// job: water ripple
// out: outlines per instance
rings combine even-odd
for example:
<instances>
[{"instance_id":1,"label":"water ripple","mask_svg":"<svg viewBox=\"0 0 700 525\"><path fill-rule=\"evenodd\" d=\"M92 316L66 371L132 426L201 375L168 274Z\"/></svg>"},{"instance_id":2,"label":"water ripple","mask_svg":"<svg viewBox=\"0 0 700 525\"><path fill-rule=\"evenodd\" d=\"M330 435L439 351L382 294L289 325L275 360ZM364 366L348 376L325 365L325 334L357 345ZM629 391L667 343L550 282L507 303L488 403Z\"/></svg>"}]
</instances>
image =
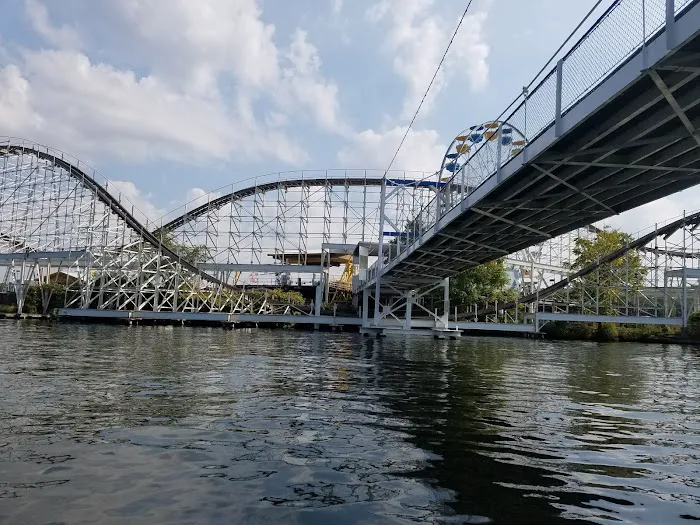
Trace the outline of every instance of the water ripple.
<instances>
[{"instance_id":1,"label":"water ripple","mask_svg":"<svg viewBox=\"0 0 700 525\"><path fill-rule=\"evenodd\" d=\"M232 523L621 523L688 523L700 517L700 350L678 346L572 343L473 338L450 342L411 338L367 340L354 335L282 331L235 331L67 325L48 326L8 322L0 324L0 500L0 522L15 523Z\"/></svg>"}]
</instances>

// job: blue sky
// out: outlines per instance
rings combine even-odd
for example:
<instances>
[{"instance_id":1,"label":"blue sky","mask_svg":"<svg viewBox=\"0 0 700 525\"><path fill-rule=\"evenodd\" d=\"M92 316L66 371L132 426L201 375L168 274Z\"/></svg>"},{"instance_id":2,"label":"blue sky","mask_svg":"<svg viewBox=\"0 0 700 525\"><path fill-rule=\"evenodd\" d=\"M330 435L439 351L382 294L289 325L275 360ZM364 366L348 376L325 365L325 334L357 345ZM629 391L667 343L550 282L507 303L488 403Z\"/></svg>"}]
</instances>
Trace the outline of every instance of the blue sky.
<instances>
[{"instance_id":1,"label":"blue sky","mask_svg":"<svg viewBox=\"0 0 700 525\"><path fill-rule=\"evenodd\" d=\"M88 162L107 178L118 182L124 193L148 215L155 216L225 184L268 172L325 168L386 168L465 6L466 0L69 0L4 0L0 28L0 135L18 136L62 149ZM436 84L395 164L397 168L436 170L450 140L465 127L495 118L529 81L590 8L594 0L475 0ZM693 191L663 200L611 221L632 230L677 214L684 208L693 209Z\"/></svg>"}]
</instances>

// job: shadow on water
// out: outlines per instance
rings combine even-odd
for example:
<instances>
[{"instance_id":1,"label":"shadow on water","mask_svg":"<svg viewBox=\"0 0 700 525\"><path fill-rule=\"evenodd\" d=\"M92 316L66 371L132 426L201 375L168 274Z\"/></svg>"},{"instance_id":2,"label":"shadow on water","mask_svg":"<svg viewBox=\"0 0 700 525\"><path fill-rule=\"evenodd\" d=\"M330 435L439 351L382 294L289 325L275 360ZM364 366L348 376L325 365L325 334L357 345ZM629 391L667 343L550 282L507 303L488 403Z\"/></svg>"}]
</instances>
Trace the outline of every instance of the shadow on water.
<instances>
[{"instance_id":1,"label":"shadow on water","mask_svg":"<svg viewBox=\"0 0 700 525\"><path fill-rule=\"evenodd\" d=\"M433 452L440 459L431 462L417 475L439 486L449 488L452 492L449 505L457 515L474 515L488 517L502 523L548 523L561 513L549 503L554 499L573 505L582 505L586 498L574 492L552 496L558 489L566 486L566 482L555 478L552 471L538 466L534 459L557 461L562 457L536 446L544 440L537 425L530 425L532 414L525 406L508 406L513 400L503 395L503 386L516 379L508 374L515 368L526 372L534 363L519 362L516 350L532 343L489 339L456 343L408 339L400 343L390 342L381 350L382 384L392 391L390 405L395 412L411 420L410 439L419 448ZM529 494L523 495L523 487L532 487ZM529 440L534 446L522 445ZM518 427L525 432L513 432Z\"/></svg>"},{"instance_id":2,"label":"shadow on water","mask_svg":"<svg viewBox=\"0 0 700 525\"><path fill-rule=\"evenodd\" d=\"M697 352L673 346L566 344L490 339L440 343L409 339L402 341L367 342L381 354L382 382L393 391L391 409L411 420L411 442L439 456L419 475L455 492L449 505L458 515L472 513L506 523L550 523L561 517L571 520L662 523L699 519L700 485L697 480L699 451L697 407L684 402L698 399L699 378ZM665 427L673 432L659 433Z\"/></svg>"},{"instance_id":3,"label":"shadow on water","mask_svg":"<svg viewBox=\"0 0 700 525\"><path fill-rule=\"evenodd\" d=\"M190 329L65 325L51 326L9 323L0 325L0 496L0 522L209 523L566 523L579 522L684 523L700 517L700 408L700 355L695 349L654 345L605 345L477 338L443 342L419 338L362 339L358 335L286 331Z\"/></svg>"}]
</instances>

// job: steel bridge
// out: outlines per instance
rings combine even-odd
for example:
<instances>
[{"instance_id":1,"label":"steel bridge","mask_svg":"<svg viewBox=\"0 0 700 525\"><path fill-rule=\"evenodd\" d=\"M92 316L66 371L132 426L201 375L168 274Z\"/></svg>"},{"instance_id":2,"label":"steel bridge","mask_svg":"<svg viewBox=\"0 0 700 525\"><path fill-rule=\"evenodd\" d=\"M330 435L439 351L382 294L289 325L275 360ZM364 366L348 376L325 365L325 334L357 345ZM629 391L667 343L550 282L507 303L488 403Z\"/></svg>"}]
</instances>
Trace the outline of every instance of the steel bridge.
<instances>
[{"instance_id":1,"label":"steel bridge","mask_svg":"<svg viewBox=\"0 0 700 525\"><path fill-rule=\"evenodd\" d=\"M423 284L426 274L447 278L468 268L657 199L696 184L700 173L698 149L700 141L696 125L700 100L698 56L700 49L700 6L694 1L637 2L621 0L613 3L611 7L532 92L524 92L522 101L503 122L498 121L489 136L466 134L458 138L466 149L475 150L428 205L415 211L411 241L402 245L397 256L378 260L362 285L365 296L374 291L374 324L381 322L381 294L402 293ZM476 159L488 154L487 144L494 139L498 146L494 169L485 180L479 173L474 185ZM501 155L502 145L516 129L524 135L523 148L515 155Z\"/></svg>"},{"instance_id":2,"label":"steel bridge","mask_svg":"<svg viewBox=\"0 0 700 525\"><path fill-rule=\"evenodd\" d=\"M61 315L181 321L301 323L362 326L365 330L449 330L480 329L534 332L551 320L591 320L684 325L690 312L696 310L700 258L694 248L698 214L690 214L654 228L629 244L586 268L571 269L575 239L594 237L598 232L590 224L700 182L700 81L700 2L691 0L617 0L543 79L496 120L467 128L453 140L437 172L362 170L332 170L277 173L238 182L215 191L160 218L146 217L112 185L83 163L65 153L24 140L0 139L0 277L21 313L29 296L39 294L42 312L59 305ZM521 297L513 303L474 306L456 313L449 305L449 278L463 269L503 257ZM293 304L274 299L271 288L291 286L313 290L310 303ZM603 272L607 283L615 281L618 294L604 305L590 284L592 272ZM339 304L332 283L353 274L353 307ZM612 275L605 263L629 259L630 254L643 257L644 271L635 282L628 264L618 264ZM446 290L439 312L423 300L440 289Z\"/></svg>"}]
</instances>

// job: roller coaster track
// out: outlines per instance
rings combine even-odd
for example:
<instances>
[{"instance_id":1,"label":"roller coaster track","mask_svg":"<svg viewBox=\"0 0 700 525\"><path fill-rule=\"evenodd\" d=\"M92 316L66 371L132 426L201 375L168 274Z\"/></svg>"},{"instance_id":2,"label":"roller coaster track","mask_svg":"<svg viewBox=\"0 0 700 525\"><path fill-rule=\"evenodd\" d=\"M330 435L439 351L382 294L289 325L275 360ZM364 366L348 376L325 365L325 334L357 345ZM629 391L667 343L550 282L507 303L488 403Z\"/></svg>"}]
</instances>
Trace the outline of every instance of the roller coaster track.
<instances>
[{"instance_id":1,"label":"roller coaster track","mask_svg":"<svg viewBox=\"0 0 700 525\"><path fill-rule=\"evenodd\" d=\"M150 244L163 255L179 262L182 267L210 282L231 289L235 287L216 278L203 271L193 264L183 259L174 251L167 246L163 245L156 235L149 231L125 208L123 204L96 181L77 166L56 155L50 153L48 149L43 152L38 144L34 147L21 144L5 143L0 146L0 157L12 155L28 154L48 162L64 170L90 191L115 214L126 223L126 225L139 234L143 240Z\"/></svg>"},{"instance_id":2,"label":"roller coaster track","mask_svg":"<svg viewBox=\"0 0 700 525\"><path fill-rule=\"evenodd\" d=\"M285 180L279 180L267 182L260 184L253 184L214 199L187 212L163 225L162 229L166 231L172 231L212 211L220 208L230 203L246 198L258 192L262 193L279 189L299 188L305 186L381 186L385 181L384 177L351 177L329 176L330 177L298 178L292 178ZM386 184L392 186L434 187L439 188L443 187L445 183L436 181L424 180L396 179L386 179Z\"/></svg>"},{"instance_id":3,"label":"roller coaster track","mask_svg":"<svg viewBox=\"0 0 700 525\"><path fill-rule=\"evenodd\" d=\"M556 292L565 288L575 280L590 274L600 267L623 256L629 251L642 250L654 253L665 253L673 256L688 257L688 253L665 250L660 250L656 248L643 248L652 240L661 236L670 236L678 230L688 225L700 225L700 212L696 212L683 218L679 219L640 237L627 245L609 253L595 262L570 275L558 282L544 289L520 297L517 301L513 301L499 305L498 310L506 310L515 308L517 304L529 303L546 298ZM496 312L495 306L478 310L477 315L489 315Z\"/></svg>"}]
</instances>

